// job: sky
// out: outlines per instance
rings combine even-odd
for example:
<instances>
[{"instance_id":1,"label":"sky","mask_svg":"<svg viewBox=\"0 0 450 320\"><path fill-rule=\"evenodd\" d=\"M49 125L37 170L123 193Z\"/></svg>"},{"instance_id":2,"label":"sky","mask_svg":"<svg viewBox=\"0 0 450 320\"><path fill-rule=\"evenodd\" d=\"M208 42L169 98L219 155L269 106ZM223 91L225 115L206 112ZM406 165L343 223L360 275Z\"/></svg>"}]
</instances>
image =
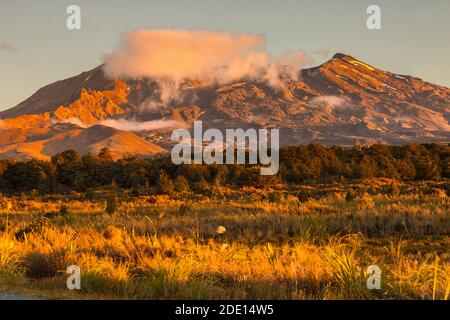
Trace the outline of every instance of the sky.
<instances>
[{"instance_id":1,"label":"sky","mask_svg":"<svg viewBox=\"0 0 450 320\"><path fill-rule=\"evenodd\" d=\"M337 52L346 53L377 67L396 73L413 75L425 80L450 87L450 0L333 0L162 0L39 0L0 0L0 110L13 107L47 84L70 77L98 66L105 55L113 51L117 46L120 35L137 29L174 28L250 33L265 36L268 51L275 55L288 51L301 50L314 57L314 64L320 64ZM76 3L81 9L81 30L69 30L66 26L66 7ZM366 26L367 15L366 10L371 3L381 7L381 30L369 30Z\"/></svg>"}]
</instances>

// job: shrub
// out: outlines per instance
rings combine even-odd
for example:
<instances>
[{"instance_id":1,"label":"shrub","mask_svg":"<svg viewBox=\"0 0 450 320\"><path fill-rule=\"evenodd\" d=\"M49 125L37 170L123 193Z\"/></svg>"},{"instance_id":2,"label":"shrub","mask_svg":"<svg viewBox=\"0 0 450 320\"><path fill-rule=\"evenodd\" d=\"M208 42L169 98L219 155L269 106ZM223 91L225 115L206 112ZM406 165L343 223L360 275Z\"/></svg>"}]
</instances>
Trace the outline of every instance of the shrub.
<instances>
[{"instance_id":1,"label":"shrub","mask_svg":"<svg viewBox=\"0 0 450 320\"><path fill-rule=\"evenodd\" d=\"M118 228L114 226L108 226L104 232L103 231L103 236L108 240L113 240L120 241L122 236L122 231Z\"/></svg>"},{"instance_id":2,"label":"shrub","mask_svg":"<svg viewBox=\"0 0 450 320\"><path fill-rule=\"evenodd\" d=\"M25 274L29 277L33 279L38 279L52 277L57 276L58 268L57 264L51 256L38 252L34 252L27 256L24 261L25 267Z\"/></svg>"},{"instance_id":3,"label":"shrub","mask_svg":"<svg viewBox=\"0 0 450 320\"><path fill-rule=\"evenodd\" d=\"M212 184L211 186L210 193L212 195L217 196L221 196L223 195L223 191L221 186L220 179L216 177L216 178Z\"/></svg>"},{"instance_id":4,"label":"shrub","mask_svg":"<svg viewBox=\"0 0 450 320\"><path fill-rule=\"evenodd\" d=\"M388 189L388 194L392 196L398 196L400 193L400 189L398 184L396 180L393 180L389 186Z\"/></svg>"},{"instance_id":5,"label":"shrub","mask_svg":"<svg viewBox=\"0 0 450 320\"><path fill-rule=\"evenodd\" d=\"M310 191L306 189L301 189L297 192L296 196L300 202L305 202L309 200L312 197Z\"/></svg>"},{"instance_id":6,"label":"shrub","mask_svg":"<svg viewBox=\"0 0 450 320\"><path fill-rule=\"evenodd\" d=\"M85 194L85 199L88 200L93 200L95 197L95 193L93 189L91 188L87 188Z\"/></svg>"},{"instance_id":7,"label":"shrub","mask_svg":"<svg viewBox=\"0 0 450 320\"><path fill-rule=\"evenodd\" d=\"M193 188L195 192L203 194L205 194L210 191L210 186L206 180L202 177L201 180L193 184Z\"/></svg>"},{"instance_id":8,"label":"shrub","mask_svg":"<svg viewBox=\"0 0 450 320\"><path fill-rule=\"evenodd\" d=\"M375 204L372 197L367 193L366 192L358 196L358 203L357 208L361 210L362 209L370 209L374 208Z\"/></svg>"},{"instance_id":9,"label":"shrub","mask_svg":"<svg viewBox=\"0 0 450 320\"><path fill-rule=\"evenodd\" d=\"M350 190L346 193L345 200L348 201L353 201L356 197L356 192L354 190Z\"/></svg>"},{"instance_id":10,"label":"shrub","mask_svg":"<svg viewBox=\"0 0 450 320\"><path fill-rule=\"evenodd\" d=\"M163 194L170 194L173 192L174 188L174 183L164 171L161 171L158 181L157 188L158 193Z\"/></svg>"},{"instance_id":11,"label":"shrub","mask_svg":"<svg viewBox=\"0 0 450 320\"><path fill-rule=\"evenodd\" d=\"M174 185L175 191L180 192L189 192L190 190L189 184L188 183L184 176L179 175L176 179Z\"/></svg>"},{"instance_id":12,"label":"shrub","mask_svg":"<svg viewBox=\"0 0 450 320\"><path fill-rule=\"evenodd\" d=\"M0 220L0 232L5 232L8 228L8 222L3 220Z\"/></svg>"},{"instance_id":13,"label":"shrub","mask_svg":"<svg viewBox=\"0 0 450 320\"><path fill-rule=\"evenodd\" d=\"M150 196L147 198L147 202L151 204L156 204L158 199L157 200L157 196Z\"/></svg>"},{"instance_id":14,"label":"shrub","mask_svg":"<svg viewBox=\"0 0 450 320\"><path fill-rule=\"evenodd\" d=\"M67 216L69 213L69 209L67 205L63 204L60 206L59 213L62 216Z\"/></svg>"},{"instance_id":15,"label":"shrub","mask_svg":"<svg viewBox=\"0 0 450 320\"><path fill-rule=\"evenodd\" d=\"M46 226L48 226L48 219L46 218L42 218L37 221L21 228L15 233L15 238L19 240L24 240L27 235L31 233L41 234Z\"/></svg>"},{"instance_id":16,"label":"shrub","mask_svg":"<svg viewBox=\"0 0 450 320\"><path fill-rule=\"evenodd\" d=\"M178 209L179 214L184 215L190 212L191 208L192 207L188 205L183 203L183 204L180 205Z\"/></svg>"},{"instance_id":17,"label":"shrub","mask_svg":"<svg viewBox=\"0 0 450 320\"><path fill-rule=\"evenodd\" d=\"M109 214L114 214L117 210L119 205L118 200L116 188L113 187L110 192L108 197L106 205L105 212Z\"/></svg>"},{"instance_id":18,"label":"shrub","mask_svg":"<svg viewBox=\"0 0 450 320\"><path fill-rule=\"evenodd\" d=\"M440 199L446 199L447 197L446 191L442 189L438 188L436 188L435 190L434 188L433 196Z\"/></svg>"},{"instance_id":19,"label":"shrub","mask_svg":"<svg viewBox=\"0 0 450 320\"><path fill-rule=\"evenodd\" d=\"M270 193L269 192L268 198L269 202L275 203L279 203L283 201L284 200L284 196L283 192L279 191L275 191Z\"/></svg>"}]
</instances>

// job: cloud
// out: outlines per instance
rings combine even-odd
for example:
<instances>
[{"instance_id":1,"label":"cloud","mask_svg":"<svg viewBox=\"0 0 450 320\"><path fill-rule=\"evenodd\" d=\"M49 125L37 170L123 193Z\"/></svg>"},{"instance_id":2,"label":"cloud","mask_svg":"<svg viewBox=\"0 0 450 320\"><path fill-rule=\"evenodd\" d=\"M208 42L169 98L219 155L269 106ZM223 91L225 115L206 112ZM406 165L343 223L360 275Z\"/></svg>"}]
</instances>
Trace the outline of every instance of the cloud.
<instances>
[{"instance_id":1,"label":"cloud","mask_svg":"<svg viewBox=\"0 0 450 320\"><path fill-rule=\"evenodd\" d=\"M263 75L263 80L267 80L268 84L274 87L278 87L282 85L281 78L286 78L297 81L300 69L306 65L312 63L312 58L308 57L304 52L300 51L293 51L291 52L285 52L279 56L273 59L271 63L266 67L266 71L264 77Z\"/></svg>"},{"instance_id":2,"label":"cloud","mask_svg":"<svg viewBox=\"0 0 450 320\"><path fill-rule=\"evenodd\" d=\"M0 42L0 51L15 52L18 50L9 43L5 42Z\"/></svg>"},{"instance_id":3,"label":"cloud","mask_svg":"<svg viewBox=\"0 0 450 320\"><path fill-rule=\"evenodd\" d=\"M329 49L320 49L322 50L317 50L313 51L313 54L319 56L321 60L322 59L328 58L332 55L332 51Z\"/></svg>"},{"instance_id":4,"label":"cloud","mask_svg":"<svg viewBox=\"0 0 450 320\"><path fill-rule=\"evenodd\" d=\"M164 119L148 121L140 122L123 119L118 119L116 120L112 119L102 120L98 124L126 131L148 131L166 128L179 128L184 125L179 122L172 120L168 120Z\"/></svg>"},{"instance_id":5,"label":"cloud","mask_svg":"<svg viewBox=\"0 0 450 320\"><path fill-rule=\"evenodd\" d=\"M118 50L105 57L107 73L113 77L122 75L134 78L142 77L169 78L178 81L184 78L198 78L210 73L215 68L237 63L242 67L251 59L261 59L254 52L264 45L264 38L256 35L224 33L224 32L157 29L155 30L139 30L128 33L122 36Z\"/></svg>"},{"instance_id":6,"label":"cloud","mask_svg":"<svg viewBox=\"0 0 450 320\"><path fill-rule=\"evenodd\" d=\"M179 128L183 126L183 124L177 121L173 120L162 119L149 121L139 122L139 121L123 119L107 119L99 121L93 124L89 125L83 122L77 117L73 117L60 121L56 121L53 123L68 123L76 125L82 128L88 128L95 125L101 125L118 129L118 130L131 131L148 131L161 129L166 128Z\"/></svg>"},{"instance_id":7,"label":"cloud","mask_svg":"<svg viewBox=\"0 0 450 320\"><path fill-rule=\"evenodd\" d=\"M316 97L311 100L312 103L318 105L325 105L332 108L342 106L346 103L348 102L348 98L343 96L337 96L330 95L326 96L320 96Z\"/></svg>"},{"instance_id":8,"label":"cloud","mask_svg":"<svg viewBox=\"0 0 450 320\"><path fill-rule=\"evenodd\" d=\"M51 122L56 123L66 123L73 124L82 128L86 128L90 126L86 124L79 119L80 118L74 117L72 117L64 120L58 121L55 120Z\"/></svg>"},{"instance_id":9,"label":"cloud","mask_svg":"<svg viewBox=\"0 0 450 320\"><path fill-rule=\"evenodd\" d=\"M272 57L265 48L265 38L260 35L198 30L170 29L142 29L127 33L122 36L116 49L110 54L104 56L106 74L112 77L136 78L149 77L155 79L159 84L161 101L164 103L177 98L182 81L188 79L205 80L220 84L228 83L244 78L264 81L275 87L282 85L280 78L297 79L300 68L310 61L303 52L295 52L285 53L277 57Z\"/></svg>"}]
</instances>

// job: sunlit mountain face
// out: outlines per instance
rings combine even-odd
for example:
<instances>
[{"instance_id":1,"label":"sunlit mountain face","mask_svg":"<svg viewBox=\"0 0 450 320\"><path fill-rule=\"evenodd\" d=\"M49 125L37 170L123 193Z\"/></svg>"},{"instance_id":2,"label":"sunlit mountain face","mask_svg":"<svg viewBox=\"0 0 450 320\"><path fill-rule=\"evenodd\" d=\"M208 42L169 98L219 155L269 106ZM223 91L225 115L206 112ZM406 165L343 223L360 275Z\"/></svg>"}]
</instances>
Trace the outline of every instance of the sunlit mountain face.
<instances>
[{"instance_id":1,"label":"sunlit mountain face","mask_svg":"<svg viewBox=\"0 0 450 320\"><path fill-rule=\"evenodd\" d=\"M96 152L104 147L111 148L115 157L131 154L149 156L167 151L171 129L179 127L190 128L194 120L202 120L205 128L212 127L221 129L254 127L280 128L281 145L289 145L316 142L327 144L351 145L357 143L371 144L375 143L398 144L413 142L444 142L450 140L450 89L411 76L394 74L377 68L348 55L337 53L331 59L316 67L299 70L295 78L280 76L278 85L269 84L265 79L245 78L227 83L220 83L206 79L184 79L176 86L169 81L164 82L148 77L129 79L123 77L113 78L105 74L103 65L73 77L46 86L18 105L1 113L0 152L2 157L47 159L55 153L72 148L82 153Z\"/></svg>"}]
</instances>

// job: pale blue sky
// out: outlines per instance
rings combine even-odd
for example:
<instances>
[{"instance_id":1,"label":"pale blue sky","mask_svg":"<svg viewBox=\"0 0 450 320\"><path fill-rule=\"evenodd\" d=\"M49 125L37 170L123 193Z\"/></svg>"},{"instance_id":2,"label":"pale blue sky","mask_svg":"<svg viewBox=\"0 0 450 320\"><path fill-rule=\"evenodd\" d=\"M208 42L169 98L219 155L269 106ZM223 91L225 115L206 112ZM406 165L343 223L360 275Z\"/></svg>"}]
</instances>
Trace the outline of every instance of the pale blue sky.
<instances>
[{"instance_id":1,"label":"pale blue sky","mask_svg":"<svg viewBox=\"0 0 450 320\"><path fill-rule=\"evenodd\" d=\"M315 57L318 64L336 52L348 53L373 65L398 73L409 74L443 85L450 86L450 0L419 1L415 0L222 0L56 0L27 1L23 0L0 0L0 110L12 107L32 94L42 86L80 73L100 64L102 55L112 50L121 33L140 28L173 28L204 29L261 34L265 36L269 51L274 54L287 50L303 50L310 53L330 50L327 57ZM82 12L82 30L72 32L66 28L66 7L71 4L80 5ZM382 30L371 31L366 28L366 7L371 4L380 5L382 12Z\"/></svg>"}]
</instances>

